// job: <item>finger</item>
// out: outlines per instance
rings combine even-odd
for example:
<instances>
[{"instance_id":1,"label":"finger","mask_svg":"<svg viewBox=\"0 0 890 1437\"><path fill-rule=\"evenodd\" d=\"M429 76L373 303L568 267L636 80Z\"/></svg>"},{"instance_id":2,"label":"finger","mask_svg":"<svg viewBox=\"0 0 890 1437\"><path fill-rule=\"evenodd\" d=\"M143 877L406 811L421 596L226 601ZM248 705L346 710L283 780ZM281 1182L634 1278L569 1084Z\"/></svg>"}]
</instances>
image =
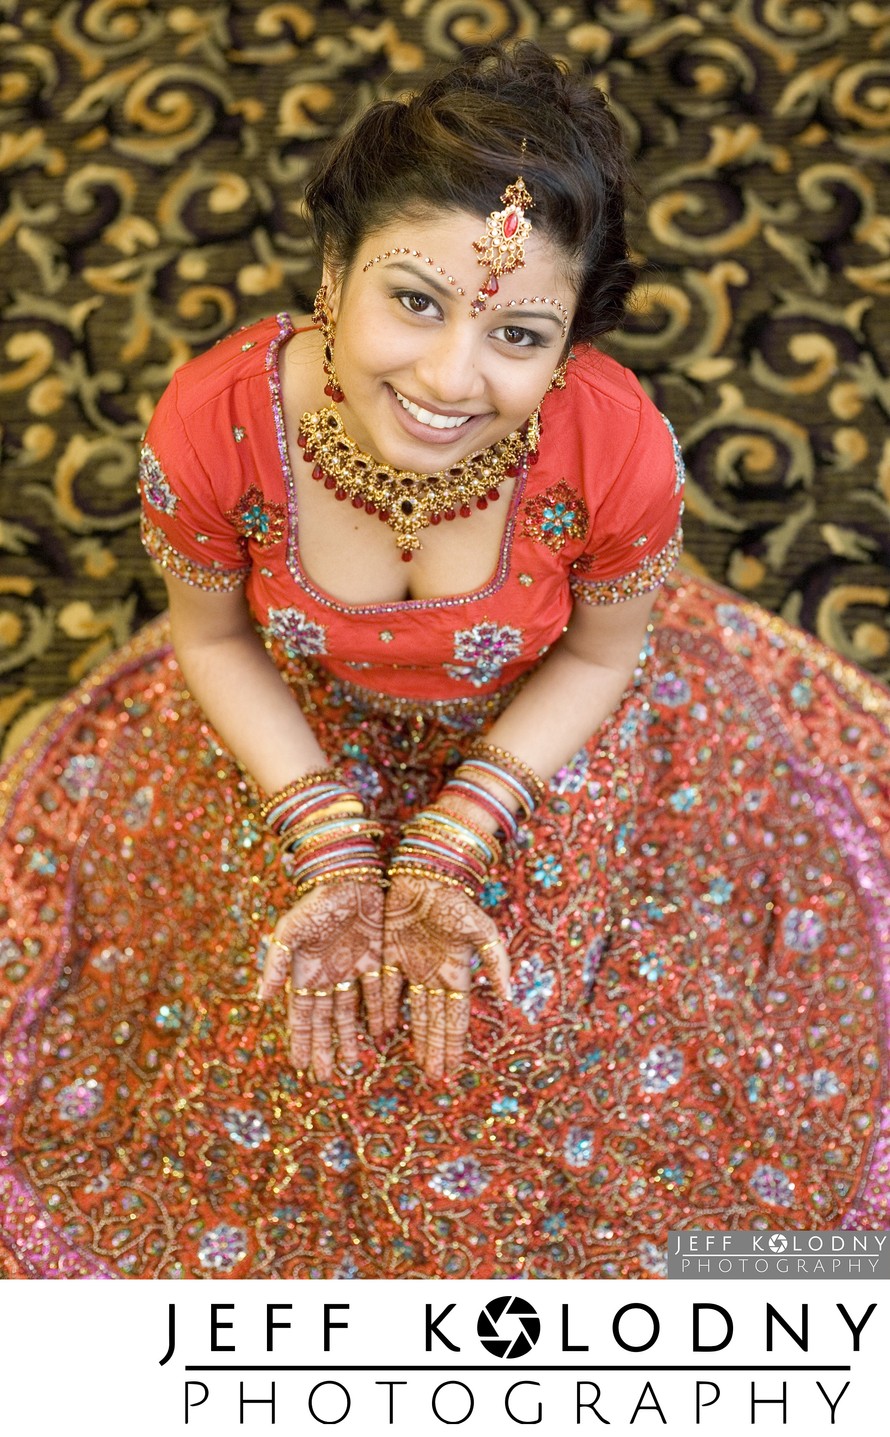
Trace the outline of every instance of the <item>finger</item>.
<instances>
[{"instance_id":1,"label":"finger","mask_svg":"<svg viewBox=\"0 0 890 1437\"><path fill-rule=\"evenodd\" d=\"M300 990L291 990L288 1008L288 1023L290 1034L290 1057L295 1067L300 1070L305 1070L310 1066L311 1056L312 1011L314 1001L310 993Z\"/></svg>"},{"instance_id":2,"label":"finger","mask_svg":"<svg viewBox=\"0 0 890 1437\"><path fill-rule=\"evenodd\" d=\"M423 984L409 984L410 1017L412 1040L418 1065L423 1066L425 1060L428 1016L427 1009L427 991Z\"/></svg>"},{"instance_id":3,"label":"finger","mask_svg":"<svg viewBox=\"0 0 890 1437\"><path fill-rule=\"evenodd\" d=\"M453 1072L462 1060L470 1018L470 994L449 989L446 996L445 1021L445 1039L444 1064L446 1073Z\"/></svg>"},{"instance_id":4,"label":"finger","mask_svg":"<svg viewBox=\"0 0 890 1437\"><path fill-rule=\"evenodd\" d=\"M314 1075L319 1079L326 1079L331 1077L333 1070L333 1036L332 1031L334 999L332 988L317 989L313 1001L311 1028L311 1064Z\"/></svg>"},{"instance_id":5,"label":"finger","mask_svg":"<svg viewBox=\"0 0 890 1437\"><path fill-rule=\"evenodd\" d=\"M352 1065L359 1061L357 1029L358 1009L358 989L353 979L335 985L334 996L334 1017L338 1042L338 1057L340 1061Z\"/></svg>"},{"instance_id":6,"label":"finger","mask_svg":"<svg viewBox=\"0 0 890 1437\"><path fill-rule=\"evenodd\" d=\"M404 974L400 967L391 963L383 963L382 968L383 1025L385 1033L395 1031L399 1023L401 998L404 980Z\"/></svg>"},{"instance_id":7,"label":"finger","mask_svg":"<svg viewBox=\"0 0 890 1437\"><path fill-rule=\"evenodd\" d=\"M266 1000L276 991L283 987L289 975L292 962L292 955L289 945L276 936L272 937L266 953L263 972L258 987L258 997L262 1000Z\"/></svg>"},{"instance_id":8,"label":"finger","mask_svg":"<svg viewBox=\"0 0 890 1437\"><path fill-rule=\"evenodd\" d=\"M428 1077L438 1079L444 1077L445 1045L445 1014L446 994L443 988L432 988L427 990L427 1019L426 1050L424 1062L424 1068Z\"/></svg>"},{"instance_id":9,"label":"finger","mask_svg":"<svg viewBox=\"0 0 890 1437\"><path fill-rule=\"evenodd\" d=\"M359 974L368 1028L372 1037L376 1039L382 1037L385 1030L382 977L380 970Z\"/></svg>"},{"instance_id":10,"label":"finger","mask_svg":"<svg viewBox=\"0 0 890 1437\"><path fill-rule=\"evenodd\" d=\"M505 943L496 932L492 937L476 945L476 950L482 960L484 968L497 996L504 1002L509 1002L512 997L510 978L510 957Z\"/></svg>"}]
</instances>

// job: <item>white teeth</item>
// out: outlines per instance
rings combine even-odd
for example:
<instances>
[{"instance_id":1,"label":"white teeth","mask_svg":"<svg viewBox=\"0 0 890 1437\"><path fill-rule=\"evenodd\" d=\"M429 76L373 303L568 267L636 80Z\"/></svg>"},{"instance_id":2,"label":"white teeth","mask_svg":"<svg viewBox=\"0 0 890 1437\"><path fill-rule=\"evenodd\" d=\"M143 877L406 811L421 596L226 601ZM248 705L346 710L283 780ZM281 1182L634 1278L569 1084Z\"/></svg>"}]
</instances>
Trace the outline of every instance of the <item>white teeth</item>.
<instances>
[{"instance_id":1,"label":"white teeth","mask_svg":"<svg viewBox=\"0 0 890 1437\"><path fill-rule=\"evenodd\" d=\"M397 399L404 409L420 422L436 429L451 429L461 427L473 416L448 416L429 412L409 401L397 391L393 390Z\"/></svg>"}]
</instances>

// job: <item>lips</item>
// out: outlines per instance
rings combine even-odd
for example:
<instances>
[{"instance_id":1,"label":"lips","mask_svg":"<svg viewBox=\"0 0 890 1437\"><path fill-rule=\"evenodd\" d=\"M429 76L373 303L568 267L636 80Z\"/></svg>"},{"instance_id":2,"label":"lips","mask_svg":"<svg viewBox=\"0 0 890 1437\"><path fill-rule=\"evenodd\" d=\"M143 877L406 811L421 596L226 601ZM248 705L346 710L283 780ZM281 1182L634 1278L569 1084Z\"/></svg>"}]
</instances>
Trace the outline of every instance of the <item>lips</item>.
<instances>
[{"instance_id":1,"label":"lips","mask_svg":"<svg viewBox=\"0 0 890 1437\"><path fill-rule=\"evenodd\" d=\"M469 415L454 412L450 414L429 410L408 399L390 385L386 385L391 397L393 411L401 428L413 438L435 446L452 446L458 443L464 444L468 435L485 423L490 416L473 414Z\"/></svg>"},{"instance_id":2,"label":"lips","mask_svg":"<svg viewBox=\"0 0 890 1437\"><path fill-rule=\"evenodd\" d=\"M455 414L451 415L426 409L410 401L397 390L392 390L401 407L419 422L431 428L441 430L462 428L473 416L464 414Z\"/></svg>"}]
</instances>

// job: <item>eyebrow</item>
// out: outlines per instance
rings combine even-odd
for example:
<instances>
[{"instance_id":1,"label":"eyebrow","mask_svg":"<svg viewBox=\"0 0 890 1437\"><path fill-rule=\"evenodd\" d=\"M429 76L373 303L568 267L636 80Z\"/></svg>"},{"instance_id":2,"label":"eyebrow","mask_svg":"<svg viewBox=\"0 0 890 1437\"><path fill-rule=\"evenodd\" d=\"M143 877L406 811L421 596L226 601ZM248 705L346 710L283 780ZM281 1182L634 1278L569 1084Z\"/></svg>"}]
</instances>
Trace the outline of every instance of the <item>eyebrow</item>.
<instances>
[{"instance_id":1,"label":"eyebrow","mask_svg":"<svg viewBox=\"0 0 890 1437\"><path fill-rule=\"evenodd\" d=\"M427 288L431 289L438 295L446 299L452 298L454 294L463 295L464 291L453 284L443 283L434 277L427 267L415 264L410 260L394 260L384 267L388 271L399 269L421 280ZM564 328L564 320L557 314L516 308L511 305L502 304L491 308L502 310L511 309L511 318L542 320L554 323L560 328Z\"/></svg>"}]
</instances>

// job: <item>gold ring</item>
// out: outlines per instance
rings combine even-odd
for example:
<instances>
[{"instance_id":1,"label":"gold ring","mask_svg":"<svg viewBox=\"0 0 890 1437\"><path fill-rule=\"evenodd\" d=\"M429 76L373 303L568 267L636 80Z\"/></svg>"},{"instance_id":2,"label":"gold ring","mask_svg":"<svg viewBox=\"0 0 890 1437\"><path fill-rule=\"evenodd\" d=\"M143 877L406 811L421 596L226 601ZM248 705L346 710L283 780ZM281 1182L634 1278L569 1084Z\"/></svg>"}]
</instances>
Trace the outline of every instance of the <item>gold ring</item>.
<instances>
[{"instance_id":1,"label":"gold ring","mask_svg":"<svg viewBox=\"0 0 890 1437\"><path fill-rule=\"evenodd\" d=\"M282 941L274 937L270 942L269 946L272 947L277 946L282 948L289 953L291 952L289 945Z\"/></svg>"},{"instance_id":2,"label":"gold ring","mask_svg":"<svg viewBox=\"0 0 890 1437\"><path fill-rule=\"evenodd\" d=\"M382 972L389 974L400 974L402 971L398 965L386 964L385 962L382 966Z\"/></svg>"},{"instance_id":3,"label":"gold ring","mask_svg":"<svg viewBox=\"0 0 890 1437\"><path fill-rule=\"evenodd\" d=\"M429 996L444 996L446 990L440 987L432 988L432 987L427 989Z\"/></svg>"},{"instance_id":4,"label":"gold ring","mask_svg":"<svg viewBox=\"0 0 890 1437\"><path fill-rule=\"evenodd\" d=\"M318 990L313 990L313 996L317 998L322 998L330 996L332 990L320 989Z\"/></svg>"},{"instance_id":5,"label":"gold ring","mask_svg":"<svg viewBox=\"0 0 890 1437\"><path fill-rule=\"evenodd\" d=\"M450 999L469 1000L471 994L456 990L449 990L447 992L447 997Z\"/></svg>"},{"instance_id":6,"label":"gold ring","mask_svg":"<svg viewBox=\"0 0 890 1437\"><path fill-rule=\"evenodd\" d=\"M334 985L334 993L350 991L353 986L353 980L346 980Z\"/></svg>"},{"instance_id":7,"label":"gold ring","mask_svg":"<svg viewBox=\"0 0 890 1437\"><path fill-rule=\"evenodd\" d=\"M376 970L372 970L360 973L359 976L362 980L367 979L379 979L381 976L381 969Z\"/></svg>"},{"instance_id":8,"label":"gold ring","mask_svg":"<svg viewBox=\"0 0 890 1437\"><path fill-rule=\"evenodd\" d=\"M476 945L476 950L480 955L488 949L496 947L502 943L502 939L498 938L497 939L488 941L482 944Z\"/></svg>"},{"instance_id":9,"label":"gold ring","mask_svg":"<svg viewBox=\"0 0 890 1437\"><path fill-rule=\"evenodd\" d=\"M409 984L409 992L414 993L421 993L426 991L424 984Z\"/></svg>"},{"instance_id":10,"label":"gold ring","mask_svg":"<svg viewBox=\"0 0 890 1437\"><path fill-rule=\"evenodd\" d=\"M306 988L295 988L291 990L291 997L297 997L314 996L314 990Z\"/></svg>"}]
</instances>

